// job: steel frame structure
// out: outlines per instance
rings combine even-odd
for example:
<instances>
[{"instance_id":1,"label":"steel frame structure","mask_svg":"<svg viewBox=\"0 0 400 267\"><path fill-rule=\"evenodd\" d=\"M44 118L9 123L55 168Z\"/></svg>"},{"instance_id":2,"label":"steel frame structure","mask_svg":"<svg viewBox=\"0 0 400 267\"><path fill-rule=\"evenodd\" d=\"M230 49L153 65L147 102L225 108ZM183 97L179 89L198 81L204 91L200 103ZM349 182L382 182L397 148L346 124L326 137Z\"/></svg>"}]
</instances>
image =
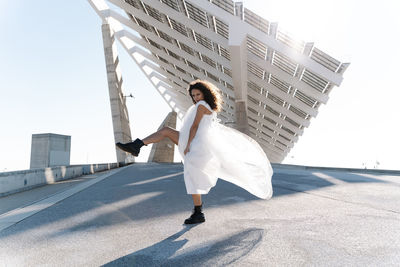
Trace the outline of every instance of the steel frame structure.
<instances>
[{"instance_id":1,"label":"steel frame structure","mask_svg":"<svg viewBox=\"0 0 400 267\"><path fill-rule=\"evenodd\" d=\"M319 105L327 103L329 94L334 87L340 85L343 79L342 75L349 65L330 56L314 46L314 44L296 40L279 28L277 23L272 23L245 8L242 3L226 0L87 0L103 22L109 24L117 39L171 108L181 119L186 111L192 104L187 92L187 84L194 79L207 79L219 88L223 97L223 110L219 114L222 123L236 128L254 138L263 148L271 162L278 163L282 162L310 122L311 118L317 117Z\"/></svg>"}]
</instances>

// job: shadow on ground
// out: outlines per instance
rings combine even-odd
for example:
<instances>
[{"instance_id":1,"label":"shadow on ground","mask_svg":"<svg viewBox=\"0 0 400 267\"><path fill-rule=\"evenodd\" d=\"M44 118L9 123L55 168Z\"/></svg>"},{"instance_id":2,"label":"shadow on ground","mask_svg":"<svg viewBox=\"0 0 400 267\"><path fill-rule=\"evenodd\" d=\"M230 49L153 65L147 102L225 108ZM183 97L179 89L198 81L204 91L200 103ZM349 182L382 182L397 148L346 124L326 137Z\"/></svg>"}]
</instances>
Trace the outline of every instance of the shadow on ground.
<instances>
[{"instance_id":1,"label":"shadow on ground","mask_svg":"<svg viewBox=\"0 0 400 267\"><path fill-rule=\"evenodd\" d=\"M221 266L229 265L250 254L253 249L263 240L264 229L251 228L233 235L222 240L213 241L198 247L186 249L177 255L174 254L179 250L183 248L188 241L188 239L176 240L188 231L194 227L190 226L184 228L177 233L153 245L117 259L107 264L103 265L107 267L114 266L209 266L217 264Z\"/></svg>"}]
</instances>

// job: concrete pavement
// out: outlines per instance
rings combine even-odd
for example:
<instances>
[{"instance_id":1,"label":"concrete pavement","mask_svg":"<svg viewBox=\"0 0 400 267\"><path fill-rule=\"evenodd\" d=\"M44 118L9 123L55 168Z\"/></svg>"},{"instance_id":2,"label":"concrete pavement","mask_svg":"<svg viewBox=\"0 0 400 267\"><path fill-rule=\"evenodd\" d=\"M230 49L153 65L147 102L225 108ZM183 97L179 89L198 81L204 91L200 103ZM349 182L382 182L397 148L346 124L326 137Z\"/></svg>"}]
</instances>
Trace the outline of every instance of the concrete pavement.
<instances>
[{"instance_id":1,"label":"concrete pavement","mask_svg":"<svg viewBox=\"0 0 400 267\"><path fill-rule=\"evenodd\" d=\"M186 195L181 164L143 164L137 163L109 173L82 189L83 182L71 186L68 190L81 185L81 189L62 200L61 196L66 190L55 193L51 197L60 196L58 201L6 228L0 232L0 266L97 266L102 265L113 266L289 266L305 265L310 266L400 266L400 177L394 175L318 170L300 170L275 167L273 179L274 197L268 201L257 199L240 188L220 180L208 195L204 197L206 223L190 227L182 225L183 220L190 215L192 207L191 197ZM4 214L9 214L18 209L13 209Z\"/></svg>"}]
</instances>

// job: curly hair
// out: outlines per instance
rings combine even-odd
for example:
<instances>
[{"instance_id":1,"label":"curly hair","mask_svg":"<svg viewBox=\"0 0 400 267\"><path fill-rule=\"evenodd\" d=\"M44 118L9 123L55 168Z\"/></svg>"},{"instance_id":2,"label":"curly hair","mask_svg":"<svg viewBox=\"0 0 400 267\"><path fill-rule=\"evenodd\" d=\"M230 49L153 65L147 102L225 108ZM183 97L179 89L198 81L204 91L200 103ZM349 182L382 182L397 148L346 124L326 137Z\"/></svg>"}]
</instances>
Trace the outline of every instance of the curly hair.
<instances>
[{"instance_id":1,"label":"curly hair","mask_svg":"<svg viewBox=\"0 0 400 267\"><path fill-rule=\"evenodd\" d=\"M222 107L222 101L220 91L218 88L211 83L207 81L198 79L194 81L190 82L188 90L191 98L194 104L196 104L196 103L192 96L192 90L195 89L199 90L203 93L204 97L204 100L208 103L212 110L216 111L217 112L221 111Z\"/></svg>"}]
</instances>

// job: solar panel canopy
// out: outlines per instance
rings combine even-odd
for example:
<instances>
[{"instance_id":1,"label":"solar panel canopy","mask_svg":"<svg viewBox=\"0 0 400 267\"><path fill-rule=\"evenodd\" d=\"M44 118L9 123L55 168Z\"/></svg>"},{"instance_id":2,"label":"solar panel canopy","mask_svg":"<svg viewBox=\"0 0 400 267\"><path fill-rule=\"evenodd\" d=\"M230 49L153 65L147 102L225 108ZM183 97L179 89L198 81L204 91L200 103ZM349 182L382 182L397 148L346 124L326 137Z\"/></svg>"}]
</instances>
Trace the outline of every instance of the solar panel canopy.
<instances>
[{"instance_id":1,"label":"solar panel canopy","mask_svg":"<svg viewBox=\"0 0 400 267\"><path fill-rule=\"evenodd\" d=\"M311 118L316 117L321 104L326 104L331 90L342 82L342 76L349 64L341 62L325 53L311 43L297 40L279 28L277 23L270 22L244 7L243 3L225 0L87 0L104 22L110 24L116 38L140 68L171 108L182 118L189 107L193 104L187 91L188 85L192 80L201 79L208 80L220 89L223 100L223 110L217 115L222 123L246 133L259 143L266 153L271 162L279 163L283 161L310 123Z\"/></svg>"}]
</instances>

